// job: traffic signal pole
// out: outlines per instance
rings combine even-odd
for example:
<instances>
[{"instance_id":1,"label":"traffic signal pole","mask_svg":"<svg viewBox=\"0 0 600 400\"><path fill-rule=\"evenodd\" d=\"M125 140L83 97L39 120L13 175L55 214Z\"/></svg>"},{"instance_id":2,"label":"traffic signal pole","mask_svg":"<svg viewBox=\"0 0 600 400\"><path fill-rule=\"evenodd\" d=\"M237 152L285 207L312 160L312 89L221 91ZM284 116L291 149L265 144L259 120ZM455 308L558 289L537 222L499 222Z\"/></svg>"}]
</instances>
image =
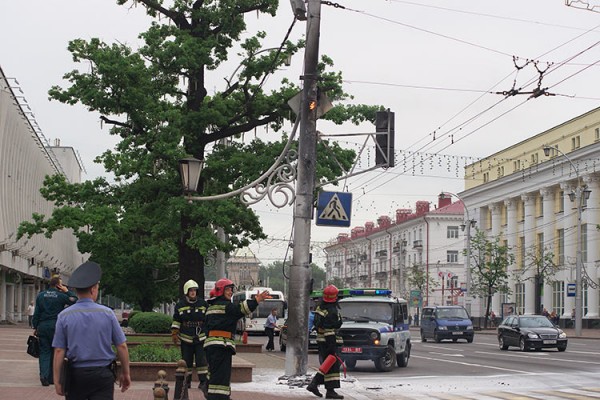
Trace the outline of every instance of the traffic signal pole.
<instances>
[{"instance_id":1,"label":"traffic signal pole","mask_svg":"<svg viewBox=\"0 0 600 400\"><path fill-rule=\"evenodd\" d=\"M293 251L292 264L290 270L290 283L288 297L288 331L286 349L285 372L287 376L305 375L307 371L308 349L308 321L311 272L310 265L310 245L311 229L314 207L317 133L316 129L317 111L317 95L319 44L321 11L321 0L309 0L307 6L306 46L304 60L303 91L301 110L300 131L298 147L297 180L295 204L293 222Z\"/></svg>"}]
</instances>

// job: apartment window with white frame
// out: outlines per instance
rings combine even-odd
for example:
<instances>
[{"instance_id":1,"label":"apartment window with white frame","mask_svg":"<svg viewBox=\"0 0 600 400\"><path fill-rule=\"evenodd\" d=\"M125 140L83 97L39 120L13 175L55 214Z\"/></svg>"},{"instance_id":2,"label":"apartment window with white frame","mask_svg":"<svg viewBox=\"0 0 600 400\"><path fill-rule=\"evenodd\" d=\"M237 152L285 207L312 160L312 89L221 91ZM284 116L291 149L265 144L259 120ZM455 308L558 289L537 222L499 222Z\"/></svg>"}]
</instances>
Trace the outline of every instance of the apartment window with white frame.
<instances>
[{"instance_id":1,"label":"apartment window with white frame","mask_svg":"<svg viewBox=\"0 0 600 400\"><path fill-rule=\"evenodd\" d=\"M595 128L595 142L600 141L600 128L596 127L598 128Z\"/></svg>"},{"instance_id":2,"label":"apartment window with white frame","mask_svg":"<svg viewBox=\"0 0 600 400\"><path fill-rule=\"evenodd\" d=\"M572 138L571 139L572 150L574 150L580 148L580 136L576 136Z\"/></svg>"},{"instance_id":3,"label":"apartment window with white frame","mask_svg":"<svg viewBox=\"0 0 600 400\"><path fill-rule=\"evenodd\" d=\"M483 172L483 182L485 183L489 182L489 172L485 172L484 174Z\"/></svg>"},{"instance_id":4,"label":"apartment window with white frame","mask_svg":"<svg viewBox=\"0 0 600 400\"><path fill-rule=\"evenodd\" d=\"M458 251L452 250L448 250L447 253L447 263L458 263Z\"/></svg>"},{"instance_id":5,"label":"apartment window with white frame","mask_svg":"<svg viewBox=\"0 0 600 400\"><path fill-rule=\"evenodd\" d=\"M564 312L564 281L556 281L552 283L552 308L560 317Z\"/></svg>"},{"instance_id":6,"label":"apartment window with white frame","mask_svg":"<svg viewBox=\"0 0 600 400\"><path fill-rule=\"evenodd\" d=\"M455 239L459 237L459 227L457 226L448 226L447 229L447 238L450 239Z\"/></svg>"},{"instance_id":7,"label":"apartment window with white frame","mask_svg":"<svg viewBox=\"0 0 600 400\"><path fill-rule=\"evenodd\" d=\"M564 229L560 229L558 230L557 231L557 257L558 265L560 266L564 265L565 261L565 246Z\"/></svg>"},{"instance_id":8,"label":"apartment window with white frame","mask_svg":"<svg viewBox=\"0 0 600 400\"><path fill-rule=\"evenodd\" d=\"M588 262L588 245L587 240L588 236L587 229L587 224L582 224L581 227L581 233L582 253L582 262Z\"/></svg>"},{"instance_id":9,"label":"apartment window with white frame","mask_svg":"<svg viewBox=\"0 0 600 400\"><path fill-rule=\"evenodd\" d=\"M516 284L515 285L515 291L516 313L520 315L524 314L525 295L524 290L525 292L525 284L523 283L518 283Z\"/></svg>"},{"instance_id":10,"label":"apartment window with white frame","mask_svg":"<svg viewBox=\"0 0 600 400\"><path fill-rule=\"evenodd\" d=\"M537 164L539 160L539 156L538 153L533 153L531 156L531 164L533 165Z\"/></svg>"}]
</instances>

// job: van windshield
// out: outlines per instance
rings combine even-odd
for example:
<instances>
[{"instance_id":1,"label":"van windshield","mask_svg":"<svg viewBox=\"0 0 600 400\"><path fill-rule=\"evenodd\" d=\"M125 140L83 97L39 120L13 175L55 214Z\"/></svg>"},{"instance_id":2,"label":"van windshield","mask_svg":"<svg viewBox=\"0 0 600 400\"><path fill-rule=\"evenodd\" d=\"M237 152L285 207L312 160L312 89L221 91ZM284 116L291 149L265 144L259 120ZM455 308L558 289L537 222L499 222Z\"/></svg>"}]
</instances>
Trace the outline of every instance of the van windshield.
<instances>
[{"instance_id":1,"label":"van windshield","mask_svg":"<svg viewBox=\"0 0 600 400\"><path fill-rule=\"evenodd\" d=\"M461 308L438 308L436 311L436 317L440 319L470 319L465 309Z\"/></svg>"}]
</instances>

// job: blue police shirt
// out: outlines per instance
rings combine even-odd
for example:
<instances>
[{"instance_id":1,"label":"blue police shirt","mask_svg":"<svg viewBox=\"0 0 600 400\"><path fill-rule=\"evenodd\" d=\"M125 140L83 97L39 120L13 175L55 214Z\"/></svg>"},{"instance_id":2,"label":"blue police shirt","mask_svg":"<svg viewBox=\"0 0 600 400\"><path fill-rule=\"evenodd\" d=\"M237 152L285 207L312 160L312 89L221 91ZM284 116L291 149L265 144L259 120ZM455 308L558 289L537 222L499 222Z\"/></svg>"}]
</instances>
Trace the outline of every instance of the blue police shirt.
<instances>
[{"instance_id":1,"label":"blue police shirt","mask_svg":"<svg viewBox=\"0 0 600 400\"><path fill-rule=\"evenodd\" d=\"M113 312L110 308L97 304L91 298L85 298L77 301L77 303L61 312L58 316L55 335L52 344L52 347L66 349L66 357L71 361L74 368L97 367L107 366L116 358L111 345L120 345L127 340Z\"/></svg>"}]
</instances>

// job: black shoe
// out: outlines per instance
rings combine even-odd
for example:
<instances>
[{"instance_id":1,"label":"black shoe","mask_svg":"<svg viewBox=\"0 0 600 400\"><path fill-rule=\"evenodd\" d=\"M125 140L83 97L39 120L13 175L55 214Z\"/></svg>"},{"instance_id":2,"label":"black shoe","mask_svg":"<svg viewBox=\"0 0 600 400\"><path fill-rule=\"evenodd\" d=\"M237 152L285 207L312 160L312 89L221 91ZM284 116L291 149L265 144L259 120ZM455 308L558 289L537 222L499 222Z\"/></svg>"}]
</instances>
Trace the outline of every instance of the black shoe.
<instances>
[{"instance_id":1,"label":"black shoe","mask_svg":"<svg viewBox=\"0 0 600 400\"><path fill-rule=\"evenodd\" d=\"M339 394L333 390L327 390L326 395L326 399L344 399L344 396Z\"/></svg>"},{"instance_id":2,"label":"black shoe","mask_svg":"<svg viewBox=\"0 0 600 400\"><path fill-rule=\"evenodd\" d=\"M312 384L312 381L306 388L309 392L313 393L315 396L319 397L323 397L319 390L318 391L318 386Z\"/></svg>"},{"instance_id":3,"label":"black shoe","mask_svg":"<svg viewBox=\"0 0 600 400\"><path fill-rule=\"evenodd\" d=\"M49 381L45 378L42 378L40 379L42 386L48 386L50 385Z\"/></svg>"},{"instance_id":4,"label":"black shoe","mask_svg":"<svg viewBox=\"0 0 600 400\"><path fill-rule=\"evenodd\" d=\"M205 397L205 399L208 399L208 382L204 381L199 383L198 387L202 392Z\"/></svg>"}]
</instances>

